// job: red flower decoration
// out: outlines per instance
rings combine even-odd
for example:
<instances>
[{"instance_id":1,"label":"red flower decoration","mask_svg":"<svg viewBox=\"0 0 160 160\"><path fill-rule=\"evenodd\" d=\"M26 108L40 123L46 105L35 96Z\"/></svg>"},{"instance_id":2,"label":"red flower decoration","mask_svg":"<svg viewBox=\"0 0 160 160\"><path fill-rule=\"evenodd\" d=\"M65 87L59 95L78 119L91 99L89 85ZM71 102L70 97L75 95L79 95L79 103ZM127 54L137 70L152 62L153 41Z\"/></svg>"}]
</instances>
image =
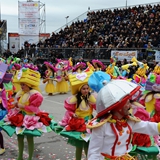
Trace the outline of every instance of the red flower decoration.
<instances>
[{"instance_id":1,"label":"red flower decoration","mask_svg":"<svg viewBox=\"0 0 160 160\"><path fill-rule=\"evenodd\" d=\"M35 115L40 117L39 121L43 123L45 126L49 126L51 121L51 118L49 117L49 113L43 112L41 112Z\"/></svg>"},{"instance_id":2,"label":"red flower decoration","mask_svg":"<svg viewBox=\"0 0 160 160\"><path fill-rule=\"evenodd\" d=\"M86 127L85 120L82 118L72 117L69 122L67 126L66 127L66 131L77 131L82 132L86 131Z\"/></svg>"},{"instance_id":3,"label":"red flower decoration","mask_svg":"<svg viewBox=\"0 0 160 160\"><path fill-rule=\"evenodd\" d=\"M21 127L23 123L24 115L20 113L18 113L18 114L9 118L9 120L11 123L13 125L17 127Z\"/></svg>"},{"instance_id":4,"label":"red flower decoration","mask_svg":"<svg viewBox=\"0 0 160 160\"><path fill-rule=\"evenodd\" d=\"M158 122L156 123L160 122L160 112L156 112L152 118L151 119L152 122Z\"/></svg>"},{"instance_id":5,"label":"red flower decoration","mask_svg":"<svg viewBox=\"0 0 160 160\"><path fill-rule=\"evenodd\" d=\"M132 144L135 145L143 147L150 147L151 145L151 141L149 135L137 133L134 133L132 141Z\"/></svg>"}]
</instances>

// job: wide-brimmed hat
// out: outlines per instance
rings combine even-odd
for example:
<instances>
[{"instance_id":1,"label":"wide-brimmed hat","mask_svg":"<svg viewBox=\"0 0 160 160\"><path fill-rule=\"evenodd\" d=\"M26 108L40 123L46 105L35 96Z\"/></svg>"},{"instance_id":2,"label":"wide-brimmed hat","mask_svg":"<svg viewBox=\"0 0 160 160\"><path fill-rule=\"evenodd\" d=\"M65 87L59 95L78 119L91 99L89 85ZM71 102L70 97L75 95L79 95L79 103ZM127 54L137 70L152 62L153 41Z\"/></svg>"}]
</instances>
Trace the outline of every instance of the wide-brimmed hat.
<instances>
[{"instance_id":1,"label":"wide-brimmed hat","mask_svg":"<svg viewBox=\"0 0 160 160\"><path fill-rule=\"evenodd\" d=\"M55 67L49 62L45 61L44 64L46 65L54 71L56 71Z\"/></svg>"},{"instance_id":2,"label":"wide-brimmed hat","mask_svg":"<svg viewBox=\"0 0 160 160\"><path fill-rule=\"evenodd\" d=\"M105 67L103 63L99 60L95 59L92 60L93 65L96 64L98 64L101 68L102 70L106 68Z\"/></svg>"},{"instance_id":3,"label":"wide-brimmed hat","mask_svg":"<svg viewBox=\"0 0 160 160\"><path fill-rule=\"evenodd\" d=\"M73 67L73 71L75 71L79 68L84 69L86 66L87 65L83 62L79 62Z\"/></svg>"},{"instance_id":4,"label":"wide-brimmed hat","mask_svg":"<svg viewBox=\"0 0 160 160\"><path fill-rule=\"evenodd\" d=\"M99 117L103 116L111 111L116 109L120 109L120 107L123 107L128 100L138 91L139 91L140 88L141 87L136 84L131 82L129 82L125 80L113 80L109 82L99 91L97 98L96 106L97 116L98 117Z\"/></svg>"}]
</instances>

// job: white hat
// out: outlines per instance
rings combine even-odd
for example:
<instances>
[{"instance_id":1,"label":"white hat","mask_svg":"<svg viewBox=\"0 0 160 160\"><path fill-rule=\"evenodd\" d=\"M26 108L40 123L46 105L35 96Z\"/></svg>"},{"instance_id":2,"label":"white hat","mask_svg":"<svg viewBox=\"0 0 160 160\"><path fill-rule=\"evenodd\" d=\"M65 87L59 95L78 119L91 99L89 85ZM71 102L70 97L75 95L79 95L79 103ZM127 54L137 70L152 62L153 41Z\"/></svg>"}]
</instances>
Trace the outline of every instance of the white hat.
<instances>
[{"instance_id":1,"label":"white hat","mask_svg":"<svg viewBox=\"0 0 160 160\"><path fill-rule=\"evenodd\" d=\"M118 109L120 108L118 107L123 107L123 105L128 101L126 100L130 99L140 88L141 87L134 83L126 81L127 80L113 80L109 82L99 91L97 98L96 106L97 116L98 117L102 116L112 110L117 108Z\"/></svg>"}]
</instances>

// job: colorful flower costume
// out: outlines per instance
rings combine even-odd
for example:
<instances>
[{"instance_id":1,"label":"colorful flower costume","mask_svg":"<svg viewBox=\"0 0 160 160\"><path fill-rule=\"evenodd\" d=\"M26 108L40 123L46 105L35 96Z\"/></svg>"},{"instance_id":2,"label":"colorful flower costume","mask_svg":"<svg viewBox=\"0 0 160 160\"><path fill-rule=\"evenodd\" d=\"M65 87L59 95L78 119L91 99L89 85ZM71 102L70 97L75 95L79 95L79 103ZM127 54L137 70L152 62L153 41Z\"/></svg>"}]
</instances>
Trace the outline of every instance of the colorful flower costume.
<instances>
[{"instance_id":1,"label":"colorful flower costume","mask_svg":"<svg viewBox=\"0 0 160 160\"><path fill-rule=\"evenodd\" d=\"M45 80L44 78L43 83L44 83L48 82L47 83L45 87L45 89L46 93L51 94L56 92L56 88L53 82L54 80L54 74L55 68L52 66L54 65L52 65L48 62L44 62L44 65L45 63L47 67L48 67L45 73Z\"/></svg>"},{"instance_id":2,"label":"colorful flower costume","mask_svg":"<svg viewBox=\"0 0 160 160\"><path fill-rule=\"evenodd\" d=\"M26 83L31 87L36 89L32 89L28 92L25 92L21 90L16 94L15 101L15 108L9 110L8 114L6 116L1 122L1 126L4 131L11 137L14 133L18 135L24 135L41 136L43 132L50 132L51 130L51 124L52 117L50 117L48 113L40 111L40 109L39 108L43 100L42 94L37 91L38 90L39 90L37 85L39 82L40 75L38 72L28 69L23 69L16 75L17 77L17 82ZM20 79L18 79L18 76L20 76ZM33 83L36 86L32 86Z\"/></svg>"},{"instance_id":3,"label":"colorful flower costume","mask_svg":"<svg viewBox=\"0 0 160 160\"><path fill-rule=\"evenodd\" d=\"M69 61L63 60L58 59L58 62L55 66L56 71L54 77L55 75L55 78L57 82L56 86L57 92L62 93L67 93L69 91L68 76L68 75L67 71L69 66Z\"/></svg>"},{"instance_id":4,"label":"colorful flower costume","mask_svg":"<svg viewBox=\"0 0 160 160\"><path fill-rule=\"evenodd\" d=\"M94 95L90 93L88 83L88 77L92 74L92 70L88 72L84 72L75 74L70 74L69 76L69 80L71 84L71 91L73 96L70 97L65 100L65 102L64 106L66 110L65 114L62 120L59 122L60 126L55 126L55 132L57 132L61 135L68 138L68 143L76 147L76 160L80 160L82 155L82 150L84 149L86 156L87 154L88 146L90 135L90 131L86 129L86 124L93 116L93 109L95 109L95 106L96 100ZM85 87L86 93L85 95L83 91L82 91Z\"/></svg>"},{"instance_id":5,"label":"colorful flower costume","mask_svg":"<svg viewBox=\"0 0 160 160\"><path fill-rule=\"evenodd\" d=\"M91 94L88 98L88 106L83 99L82 101L78 108L77 107L77 100L76 96L74 96L70 97L65 100L65 109L67 110L61 122L58 123L66 128L60 132L60 135L64 136L69 138L68 142L74 146L80 146L82 145L81 141L84 141L84 137L82 136L87 136L84 134L87 134L86 127L85 123L90 119L92 118L93 109L95 109L95 104L96 100L94 96L92 95ZM76 117L73 116L76 115Z\"/></svg>"}]
</instances>

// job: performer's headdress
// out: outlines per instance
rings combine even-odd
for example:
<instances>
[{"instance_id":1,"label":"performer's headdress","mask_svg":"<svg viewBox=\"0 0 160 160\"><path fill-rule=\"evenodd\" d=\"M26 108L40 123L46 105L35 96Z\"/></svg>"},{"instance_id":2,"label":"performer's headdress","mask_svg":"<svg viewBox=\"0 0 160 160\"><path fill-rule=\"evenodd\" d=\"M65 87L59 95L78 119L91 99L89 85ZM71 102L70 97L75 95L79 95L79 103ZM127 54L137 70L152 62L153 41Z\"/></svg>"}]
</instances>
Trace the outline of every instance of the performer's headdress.
<instances>
[{"instance_id":1,"label":"performer's headdress","mask_svg":"<svg viewBox=\"0 0 160 160\"><path fill-rule=\"evenodd\" d=\"M106 68L105 67L103 63L99 60L95 59L92 60L93 65L98 64L101 68L102 70Z\"/></svg>"},{"instance_id":2,"label":"performer's headdress","mask_svg":"<svg viewBox=\"0 0 160 160\"><path fill-rule=\"evenodd\" d=\"M118 80L113 80L107 83L106 84L98 93L96 105L97 117L99 117L103 116L113 110L117 110L121 109L129 99L131 99L134 94L138 91L139 91L140 88L141 87L136 84L131 82L129 82L125 80L120 80L116 79Z\"/></svg>"},{"instance_id":3,"label":"performer's headdress","mask_svg":"<svg viewBox=\"0 0 160 160\"><path fill-rule=\"evenodd\" d=\"M78 69L79 68L84 69L86 66L87 65L83 62L79 62L73 67L73 71L77 71Z\"/></svg>"},{"instance_id":4,"label":"performer's headdress","mask_svg":"<svg viewBox=\"0 0 160 160\"><path fill-rule=\"evenodd\" d=\"M38 86L40 85L40 73L37 71L32 70L28 68L23 68L19 71L18 71L14 77L13 82L20 83L24 83L29 86L29 87L34 89L39 90Z\"/></svg>"},{"instance_id":5,"label":"performer's headdress","mask_svg":"<svg viewBox=\"0 0 160 160\"><path fill-rule=\"evenodd\" d=\"M69 74L69 79L71 86L71 93L74 95L78 93L83 85L88 84L88 80L91 75L93 72L91 71L87 72L85 72L74 74Z\"/></svg>"}]
</instances>

